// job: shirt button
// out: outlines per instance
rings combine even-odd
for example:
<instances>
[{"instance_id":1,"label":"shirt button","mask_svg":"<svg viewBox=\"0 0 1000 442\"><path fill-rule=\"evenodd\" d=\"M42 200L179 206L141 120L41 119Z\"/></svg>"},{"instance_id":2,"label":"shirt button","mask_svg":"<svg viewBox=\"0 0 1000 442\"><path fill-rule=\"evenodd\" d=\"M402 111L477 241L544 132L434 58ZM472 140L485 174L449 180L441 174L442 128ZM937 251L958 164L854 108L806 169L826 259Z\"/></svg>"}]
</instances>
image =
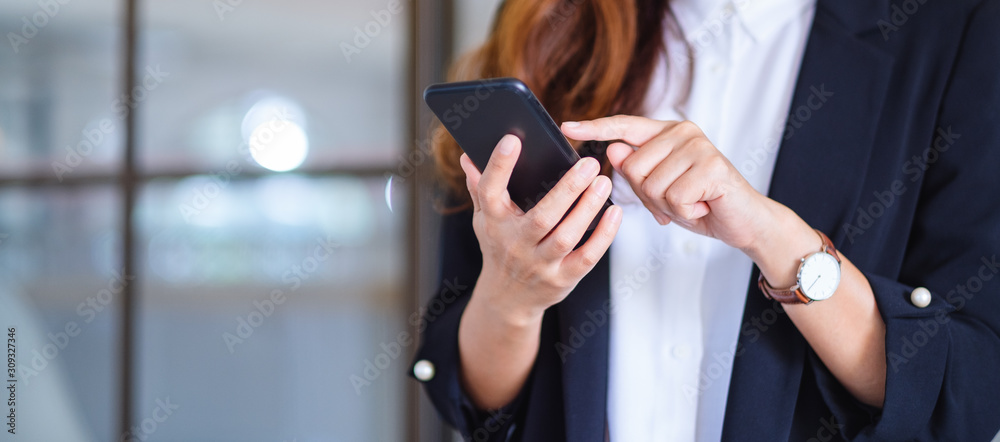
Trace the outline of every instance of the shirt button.
<instances>
[{"instance_id":1,"label":"shirt button","mask_svg":"<svg viewBox=\"0 0 1000 442\"><path fill-rule=\"evenodd\" d=\"M723 71L724 67L721 63L712 63L710 66L710 71L714 74L719 74Z\"/></svg>"},{"instance_id":2,"label":"shirt button","mask_svg":"<svg viewBox=\"0 0 1000 442\"><path fill-rule=\"evenodd\" d=\"M918 287L911 292L910 300L913 305L920 308L924 308L930 305L932 299L931 294L929 290L923 287Z\"/></svg>"},{"instance_id":3,"label":"shirt button","mask_svg":"<svg viewBox=\"0 0 1000 442\"><path fill-rule=\"evenodd\" d=\"M678 345L673 348L672 354L675 358L680 360L684 360L688 359L691 355L691 349L687 345Z\"/></svg>"},{"instance_id":4,"label":"shirt button","mask_svg":"<svg viewBox=\"0 0 1000 442\"><path fill-rule=\"evenodd\" d=\"M426 360L420 360L414 364L413 371L414 376L420 381L425 382L432 380L435 374L435 367L430 361Z\"/></svg>"}]
</instances>

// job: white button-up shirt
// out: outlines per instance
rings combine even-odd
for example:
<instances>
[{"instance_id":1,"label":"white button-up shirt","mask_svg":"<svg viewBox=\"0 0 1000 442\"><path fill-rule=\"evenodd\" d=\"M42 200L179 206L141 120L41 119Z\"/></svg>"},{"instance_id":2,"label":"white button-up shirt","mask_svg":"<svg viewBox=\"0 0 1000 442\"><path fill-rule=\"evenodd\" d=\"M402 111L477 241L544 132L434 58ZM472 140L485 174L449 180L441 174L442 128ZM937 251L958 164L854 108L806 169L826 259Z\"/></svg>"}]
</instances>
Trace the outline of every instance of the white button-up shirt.
<instances>
[{"instance_id":1,"label":"white button-up shirt","mask_svg":"<svg viewBox=\"0 0 1000 442\"><path fill-rule=\"evenodd\" d=\"M721 435L731 373L752 266L751 260L740 251L713 239L694 234L675 225L659 226L623 178L615 174L612 198L624 210L621 230L611 248L611 288L612 306L608 414L610 438L613 442L652 441L718 441ZM713 143L760 193L767 193L815 7L815 0L675 0L670 3L681 30L666 26L667 58L661 61L647 96L647 116L659 120L690 120L698 125ZM689 85L690 95L683 99Z\"/></svg>"}]
</instances>

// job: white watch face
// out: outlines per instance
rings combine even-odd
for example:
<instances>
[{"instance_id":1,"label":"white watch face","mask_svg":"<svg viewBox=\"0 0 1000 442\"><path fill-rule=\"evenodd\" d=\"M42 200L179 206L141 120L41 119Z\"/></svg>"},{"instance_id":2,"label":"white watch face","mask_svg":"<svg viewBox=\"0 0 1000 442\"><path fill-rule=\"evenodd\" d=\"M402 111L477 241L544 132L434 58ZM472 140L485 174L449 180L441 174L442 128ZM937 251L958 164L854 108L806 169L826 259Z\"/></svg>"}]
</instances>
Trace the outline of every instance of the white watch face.
<instances>
[{"instance_id":1,"label":"white watch face","mask_svg":"<svg viewBox=\"0 0 1000 442\"><path fill-rule=\"evenodd\" d=\"M839 284L841 276L840 264L832 254L824 252L819 252L808 256L803 262L799 274L798 282L804 294L809 298L816 301L828 299L833 295Z\"/></svg>"}]
</instances>

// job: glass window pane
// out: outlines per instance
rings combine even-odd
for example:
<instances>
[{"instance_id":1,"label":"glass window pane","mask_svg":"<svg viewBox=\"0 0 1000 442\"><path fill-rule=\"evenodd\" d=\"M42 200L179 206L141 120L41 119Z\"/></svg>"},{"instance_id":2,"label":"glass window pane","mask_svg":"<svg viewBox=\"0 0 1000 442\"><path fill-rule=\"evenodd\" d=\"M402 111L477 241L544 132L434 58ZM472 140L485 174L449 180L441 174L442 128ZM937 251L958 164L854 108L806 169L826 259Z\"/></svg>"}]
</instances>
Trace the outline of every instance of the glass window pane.
<instances>
[{"instance_id":1,"label":"glass window pane","mask_svg":"<svg viewBox=\"0 0 1000 442\"><path fill-rule=\"evenodd\" d=\"M312 178L288 174L258 179L228 182L208 175L149 183L141 194L137 217L142 236L144 268L138 349L138 420L151 416L159 401L169 400L178 407L174 415L157 427L153 440L340 440L361 441L404 440L405 383L407 344L369 384L355 389L351 376L365 377L366 363L385 351L408 326L400 302L405 255L398 252L404 243L405 189L397 187L395 196L387 193L383 179L346 176ZM391 212L385 199L395 202Z\"/></svg>"},{"instance_id":2,"label":"glass window pane","mask_svg":"<svg viewBox=\"0 0 1000 442\"><path fill-rule=\"evenodd\" d=\"M18 379L16 383L16 437L10 440L43 441L78 441L117 440L118 401L119 389L118 351L119 295L123 284L133 280L122 274L118 225L120 207L116 192L110 187L99 186L75 189L0 189L0 324L6 336L10 327L15 328Z\"/></svg>"},{"instance_id":3,"label":"glass window pane","mask_svg":"<svg viewBox=\"0 0 1000 442\"><path fill-rule=\"evenodd\" d=\"M382 0L311 2L207 2L199 0L152 0L143 6L141 66L159 74L144 73L156 87L141 115L140 160L144 170L218 169L231 159L247 156L249 146L266 158L262 163L269 170L284 170L299 166L307 169L391 165L402 151L405 118L406 2ZM291 123L280 127L269 133L267 124L273 120Z\"/></svg>"},{"instance_id":4,"label":"glass window pane","mask_svg":"<svg viewBox=\"0 0 1000 442\"><path fill-rule=\"evenodd\" d=\"M123 145L124 122L121 118L124 104L119 92L121 35L119 31L121 1L105 0L88 0L80 3L52 0L30 1L0 0L0 29L5 38L0 47L0 158L0 176L31 174L65 178L116 169Z\"/></svg>"}]
</instances>

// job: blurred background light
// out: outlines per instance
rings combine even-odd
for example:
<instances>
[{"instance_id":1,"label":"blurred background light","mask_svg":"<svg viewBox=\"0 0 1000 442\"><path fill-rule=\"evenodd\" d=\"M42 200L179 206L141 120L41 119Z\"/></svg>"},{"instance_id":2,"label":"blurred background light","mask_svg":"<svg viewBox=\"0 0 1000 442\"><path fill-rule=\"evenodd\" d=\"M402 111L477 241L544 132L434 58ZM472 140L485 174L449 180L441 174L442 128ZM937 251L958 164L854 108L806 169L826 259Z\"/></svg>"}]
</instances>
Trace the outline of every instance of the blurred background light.
<instances>
[{"instance_id":1,"label":"blurred background light","mask_svg":"<svg viewBox=\"0 0 1000 442\"><path fill-rule=\"evenodd\" d=\"M391 213L393 211L393 204L392 200L393 196L393 180L394 176L389 176L386 183L385 190L385 198L386 204Z\"/></svg>"},{"instance_id":2,"label":"blurred background light","mask_svg":"<svg viewBox=\"0 0 1000 442\"><path fill-rule=\"evenodd\" d=\"M251 155L258 164L267 169L278 172L283 172L295 169L303 163L308 153L308 139L303 129L293 122L275 119L259 125L255 128L250 137L249 143Z\"/></svg>"},{"instance_id":3,"label":"blurred background light","mask_svg":"<svg viewBox=\"0 0 1000 442\"><path fill-rule=\"evenodd\" d=\"M305 161L309 148L308 137L305 130L306 124L305 114L301 107L292 100L276 95L261 93L265 96L257 100L247 112L241 125L241 132L245 142L249 145L251 156L260 166L272 171L281 172L289 171L299 167Z\"/></svg>"}]
</instances>

